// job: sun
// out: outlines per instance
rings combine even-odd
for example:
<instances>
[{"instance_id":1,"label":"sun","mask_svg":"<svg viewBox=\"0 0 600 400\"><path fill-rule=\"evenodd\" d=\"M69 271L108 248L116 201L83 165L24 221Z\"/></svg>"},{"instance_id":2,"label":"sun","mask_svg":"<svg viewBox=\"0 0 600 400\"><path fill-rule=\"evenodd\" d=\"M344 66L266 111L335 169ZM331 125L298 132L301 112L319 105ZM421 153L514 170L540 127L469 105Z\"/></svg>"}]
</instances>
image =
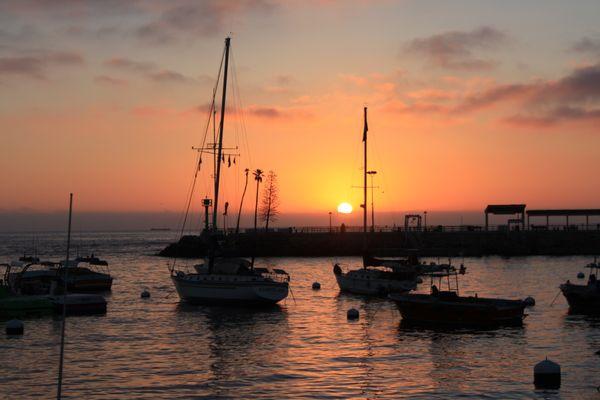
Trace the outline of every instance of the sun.
<instances>
[{"instance_id":1,"label":"sun","mask_svg":"<svg viewBox=\"0 0 600 400\"><path fill-rule=\"evenodd\" d=\"M337 210L339 213L348 214L352 213L353 208L352 205L346 202L343 202L338 205Z\"/></svg>"}]
</instances>

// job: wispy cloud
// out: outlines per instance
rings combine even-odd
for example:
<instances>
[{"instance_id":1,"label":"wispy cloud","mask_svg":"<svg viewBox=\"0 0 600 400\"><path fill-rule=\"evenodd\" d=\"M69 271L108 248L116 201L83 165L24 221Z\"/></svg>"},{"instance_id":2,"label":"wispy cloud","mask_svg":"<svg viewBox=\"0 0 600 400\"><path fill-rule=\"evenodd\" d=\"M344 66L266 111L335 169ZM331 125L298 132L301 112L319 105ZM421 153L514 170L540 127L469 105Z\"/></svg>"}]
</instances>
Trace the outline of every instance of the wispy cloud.
<instances>
[{"instance_id":1,"label":"wispy cloud","mask_svg":"<svg viewBox=\"0 0 600 400\"><path fill-rule=\"evenodd\" d=\"M174 6L162 11L159 16L140 26L135 31L135 35L143 41L154 44L164 44L173 42L182 37L188 38L213 36L223 32L228 25L227 21L246 12L270 12L276 7L276 3L266 0L206 0L198 2L187 1L178 3Z\"/></svg>"},{"instance_id":2,"label":"wispy cloud","mask_svg":"<svg viewBox=\"0 0 600 400\"><path fill-rule=\"evenodd\" d=\"M19 76L37 79L45 79L49 68L53 67L68 66L76 66L84 64L85 60L81 54L73 52L61 51L36 51L26 55L9 56L5 57L0 57L0 76L6 75Z\"/></svg>"},{"instance_id":3,"label":"wispy cloud","mask_svg":"<svg viewBox=\"0 0 600 400\"><path fill-rule=\"evenodd\" d=\"M162 83L177 83L196 82L197 80L176 71L160 68L155 64L151 62L133 60L128 58L116 57L105 61L103 64L113 69L135 74L140 75L153 82ZM208 80L204 77L200 77L199 81L206 83Z\"/></svg>"},{"instance_id":4,"label":"wispy cloud","mask_svg":"<svg viewBox=\"0 0 600 400\"><path fill-rule=\"evenodd\" d=\"M571 46L571 50L576 52L589 54L600 57L600 37L596 37L592 38L588 37L584 37L576 42Z\"/></svg>"},{"instance_id":5,"label":"wispy cloud","mask_svg":"<svg viewBox=\"0 0 600 400\"><path fill-rule=\"evenodd\" d=\"M486 110L494 110L502 107L503 113L514 108L515 113L501 119L514 125L544 127L552 126L564 122L596 120L600 117L600 64L576 69L561 78L554 80L537 80L527 83L501 84L492 84L485 90L474 92L466 91L462 93L455 90L446 92L439 89L421 89L416 97L413 92L403 97L395 98L388 102L386 109L392 112L406 114L436 114L450 118L464 116Z\"/></svg>"},{"instance_id":6,"label":"wispy cloud","mask_svg":"<svg viewBox=\"0 0 600 400\"><path fill-rule=\"evenodd\" d=\"M508 42L508 36L504 33L492 27L484 26L470 31L450 31L423 38L418 38L413 40L406 45L406 50L410 53L416 54L425 57L432 65L442 68L458 70L484 70L493 68L497 64L495 61L478 57L475 52L479 50L490 50L495 49Z\"/></svg>"},{"instance_id":7,"label":"wispy cloud","mask_svg":"<svg viewBox=\"0 0 600 400\"><path fill-rule=\"evenodd\" d=\"M99 75L94 78L94 82L98 83L99 84L113 86L125 86L127 85L127 81L122 79L116 78L106 75Z\"/></svg>"}]
</instances>

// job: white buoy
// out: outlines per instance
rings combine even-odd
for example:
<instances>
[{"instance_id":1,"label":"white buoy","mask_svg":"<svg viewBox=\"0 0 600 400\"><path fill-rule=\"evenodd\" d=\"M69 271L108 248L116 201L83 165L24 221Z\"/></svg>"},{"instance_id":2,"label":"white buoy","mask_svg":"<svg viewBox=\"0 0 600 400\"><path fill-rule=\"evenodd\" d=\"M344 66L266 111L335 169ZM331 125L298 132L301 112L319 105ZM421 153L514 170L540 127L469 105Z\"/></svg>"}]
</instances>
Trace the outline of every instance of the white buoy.
<instances>
[{"instance_id":1,"label":"white buoy","mask_svg":"<svg viewBox=\"0 0 600 400\"><path fill-rule=\"evenodd\" d=\"M358 319L359 317L359 312L357 309L353 308L352 308L347 311L347 319L352 320Z\"/></svg>"},{"instance_id":2,"label":"white buoy","mask_svg":"<svg viewBox=\"0 0 600 400\"><path fill-rule=\"evenodd\" d=\"M583 279L585 278L585 274L583 272L579 272L577 275L578 280L579 279Z\"/></svg>"},{"instance_id":3,"label":"white buoy","mask_svg":"<svg viewBox=\"0 0 600 400\"><path fill-rule=\"evenodd\" d=\"M319 290L321 288L321 284L318 282L314 282L312 285L312 289L315 290Z\"/></svg>"},{"instance_id":4,"label":"white buoy","mask_svg":"<svg viewBox=\"0 0 600 400\"><path fill-rule=\"evenodd\" d=\"M6 324L6 334L9 335L22 335L24 332L24 325L22 321L15 319L11 319L13 320L9 320Z\"/></svg>"},{"instance_id":5,"label":"white buoy","mask_svg":"<svg viewBox=\"0 0 600 400\"><path fill-rule=\"evenodd\" d=\"M534 366L534 384L537 389L559 389L561 384L561 372L560 365L546 358L546 359L540 362Z\"/></svg>"},{"instance_id":6,"label":"white buoy","mask_svg":"<svg viewBox=\"0 0 600 400\"><path fill-rule=\"evenodd\" d=\"M536 303L534 298L530 296L527 296L523 301L524 305L528 307L535 306Z\"/></svg>"},{"instance_id":7,"label":"white buoy","mask_svg":"<svg viewBox=\"0 0 600 400\"><path fill-rule=\"evenodd\" d=\"M150 293L147 289L143 290L141 294L141 298L145 299L146 298L150 298Z\"/></svg>"}]
</instances>

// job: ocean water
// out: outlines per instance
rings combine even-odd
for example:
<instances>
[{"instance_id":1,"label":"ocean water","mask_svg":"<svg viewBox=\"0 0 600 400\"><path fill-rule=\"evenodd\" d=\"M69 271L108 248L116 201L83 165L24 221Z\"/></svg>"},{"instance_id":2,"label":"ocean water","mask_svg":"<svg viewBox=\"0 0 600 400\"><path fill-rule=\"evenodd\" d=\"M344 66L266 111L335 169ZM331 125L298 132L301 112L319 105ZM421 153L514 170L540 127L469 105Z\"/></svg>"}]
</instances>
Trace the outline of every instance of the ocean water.
<instances>
[{"instance_id":1,"label":"ocean water","mask_svg":"<svg viewBox=\"0 0 600 400\"><path fill-rule=\"evenodd\" d=\"M187 306L180 303L167 271L168 259L152 256L173 238L174 232L113 233L79 233L74 235L74 252L91 253L108 260L115 280L109 295L107 315L69 317L67 321L63 391L65 398L106 399L155 399L226 398L294 399L401 398L430 399L464 398L517 399L600 398L600 356L594 354L600 347L600 319L568 315L565 299L560 294L551 307L560 283L569 279L576 281L576 275L591 259L584 257L466 258L467 274L461 279L461 293L512 298L534 297L538 304L529 310L523 328L507 328L490 331L437 331L402 328L400 315L393 302L340 294L331 270L334 261L357 265L359 258L300 258L262 259L258 262L282 268L291 273L291 296L277 308L260 310L220 307ZM0 398L14 399L55 397L60 339L60 322L51 316L25 320L25 334L21 337L0 336ZM562 389L555 391L536 391L533 386L532 366L547 357L562 365ZM33 234L4 234L0 234L0 262L9 261L32 249ZM35 234L36 247L43 259L62 260L65 250L65 233ZM359 321L348 322L345 311L353 306L362 312ZM140 299L140 292L146 288L151 292L151 299ZM311 289L312 281L319 281L323 288L316 292ZM193 265L193 260L181 261L183 265Z\"/></svg>"}]
</instances>

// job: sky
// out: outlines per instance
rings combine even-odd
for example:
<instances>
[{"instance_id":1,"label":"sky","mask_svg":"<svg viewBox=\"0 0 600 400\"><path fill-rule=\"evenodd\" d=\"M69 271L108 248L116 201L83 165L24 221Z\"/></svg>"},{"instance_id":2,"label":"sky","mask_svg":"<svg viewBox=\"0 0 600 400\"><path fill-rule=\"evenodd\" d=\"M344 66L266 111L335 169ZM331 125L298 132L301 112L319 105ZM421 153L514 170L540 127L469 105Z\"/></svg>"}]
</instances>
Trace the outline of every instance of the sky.
<instances>
[{"instance_id":1,"label":"sky","mask_svg":"<svg viewBox=\"0 0 600 400\"><path fill-rule=\"evenodd\" d=\"M278 175L282 221L286 215L325 215L345 200L359 210L361 177L363 106L369 109L369 169L378 171L373 180L376 210L387 216L409 210L428 210L432 213L483 210L486 204L525 203L530 208L599 208L600 192L597 177L600 154L600 3L596 1L337 1L216 0L196 1L144 1L6 0L0 3L0 184L0 221L14 221L17 216L58 213L67 208L69 191L75 193L75 210L86 213L180 214L185 206L198 155L190 148L201 144L208 123L207 106L210 102L226 36L232 37L232 64L224 134L226 147L237 147L236 163L224 170L222 199L237 210L244 185L244 168L272 170ZM202 197L210 196L211 161L205 154L192 201L192 212L198 212ZM251 179L243 212L250 216L256 187Z\"/></svg>"}]
</instances>

